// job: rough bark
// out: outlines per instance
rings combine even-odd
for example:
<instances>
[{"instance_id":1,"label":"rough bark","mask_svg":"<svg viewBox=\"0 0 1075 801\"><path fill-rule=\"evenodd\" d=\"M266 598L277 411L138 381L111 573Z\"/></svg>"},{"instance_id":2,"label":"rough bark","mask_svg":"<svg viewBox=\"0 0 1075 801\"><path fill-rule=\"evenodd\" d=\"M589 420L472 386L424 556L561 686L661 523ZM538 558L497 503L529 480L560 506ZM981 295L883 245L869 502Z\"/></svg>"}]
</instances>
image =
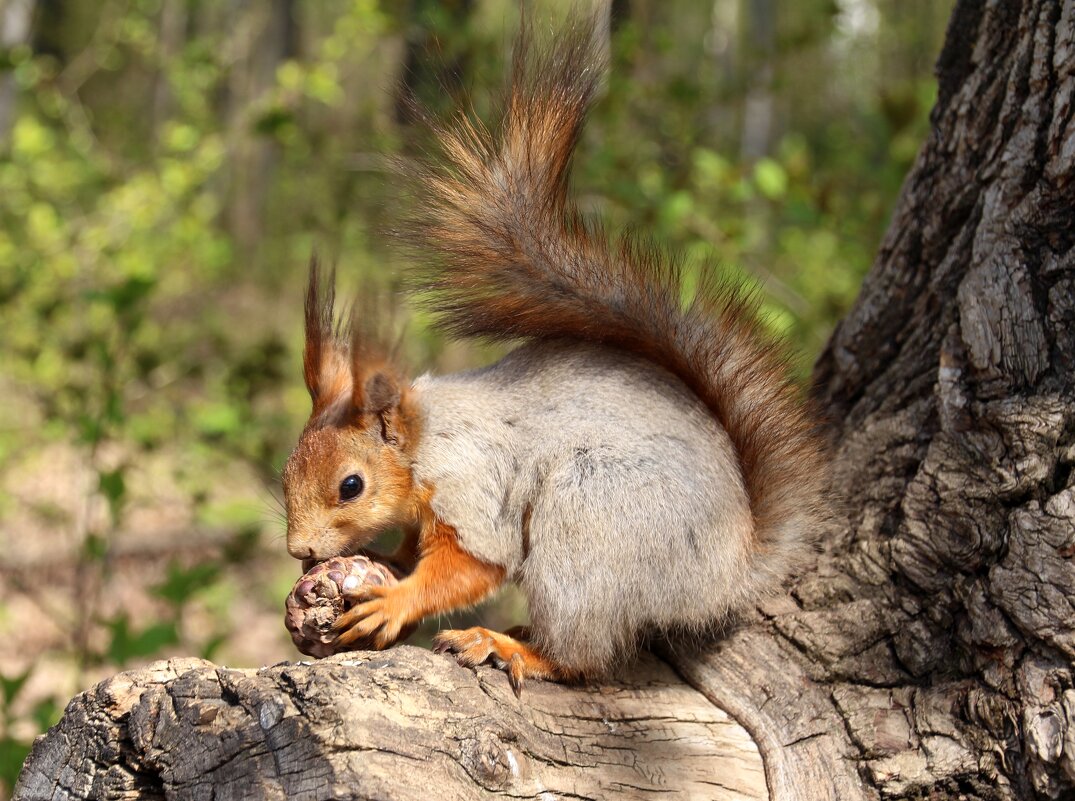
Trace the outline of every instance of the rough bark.
<instances>
[{"instance_id":1,"label":"rough bark","mask_svg":"<svg viewBox=\"0 0 1075 801\"><path fill-rule=\"evenodd\" d=\"M873 270L817 367L818 395L832 417L836 485L846 501L814 569L795 582L787 599L767 605L737 631L708 646L665 653L685 681L746 726L762 757L771 799L1018 799L1075 797L1075 478L1075 226L1075 160L1075 0L959 1L938 66L939 92L932 132L908 180ZM501 675L482 670L476 678L430 656L409 650L309 667L281 666L257 673L202 667L173 680L119 677L133 688L117 706L107 685L75 700L61 724L36 745L16 792L21 799L48 795L59 767L71 792L94 781L160 790L211 782L218 795L242 797L243 781L345 793L343 771L387 769L381 780L351 794L372 797L427 797L413 782L434 782L450 798L497 792L520 796L602 797L672 790L693 798L750 796L720 755L748 750L710 704L650 660L633 675L634 684L579 690L533 685L521 706L507 693ZM527 773L512 774L512 759L525 761Z\"/></svg>"},{"instance_id":2,"label":"rough bark","mask_svg":"<svg viewBox=\"0 0 1075 801\"><path fill-rule=\"evenodd\" d=\"M654 658L645 659L631 675L630 682L572 691L539 682L528 687L522 704L514 696L503 673L484 668L476 674L428 651L402 646L387 652L344 654L314 663L285 664L256 671L226 669L201 660L175 660L117 676L71 701L60 724L35 746L16 787L15 798L309 799L313 801L336 798L468 800L493 797L594 799L644 797L741 801L767 797L760 757L746 732Z\"/></svg>"},{"instance_id":3,"label":"rough bark","mask_svg":"<svg viewBox=\"0 0 1075 801\"><path fill-rule=\"evenodd\" d=\"M757 738L775 796L806 799L909 798L1007 799L1075 797L1075 614L1075 490L1071 468L1075 458L1075 282L1072 94L1075 89L1075 2L964 0L957 5L938 66L939 94L930 137L905 185L887 236L854 308L840 325L816 368L819 396L833 420L837 487L843 493L847 518L832 532L816 569L793 586L792 601L763 610L759 621L709 649L675 660L689 681L738 717Z\"/></svg>"}]
</instances>

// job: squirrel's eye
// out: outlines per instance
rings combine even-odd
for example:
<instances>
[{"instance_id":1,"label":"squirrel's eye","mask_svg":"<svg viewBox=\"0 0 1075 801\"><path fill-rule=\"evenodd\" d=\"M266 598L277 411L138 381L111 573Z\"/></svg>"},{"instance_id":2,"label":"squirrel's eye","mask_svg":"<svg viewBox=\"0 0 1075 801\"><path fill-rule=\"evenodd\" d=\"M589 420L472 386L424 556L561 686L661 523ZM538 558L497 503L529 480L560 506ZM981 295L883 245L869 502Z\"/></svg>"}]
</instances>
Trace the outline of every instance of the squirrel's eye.
<instances>
[{"instance_id":1,"label":"squirrel's eye","mask_svg":"<svg viewBox=\"0 0 1075 801\"><path fill-rule=\"evenodd\" d=\"M358 496L363 491L363 480L357 475L349 475L341 483L339 487L339 496L341 501L349 500Z\"/></svg>"}]
</instances>

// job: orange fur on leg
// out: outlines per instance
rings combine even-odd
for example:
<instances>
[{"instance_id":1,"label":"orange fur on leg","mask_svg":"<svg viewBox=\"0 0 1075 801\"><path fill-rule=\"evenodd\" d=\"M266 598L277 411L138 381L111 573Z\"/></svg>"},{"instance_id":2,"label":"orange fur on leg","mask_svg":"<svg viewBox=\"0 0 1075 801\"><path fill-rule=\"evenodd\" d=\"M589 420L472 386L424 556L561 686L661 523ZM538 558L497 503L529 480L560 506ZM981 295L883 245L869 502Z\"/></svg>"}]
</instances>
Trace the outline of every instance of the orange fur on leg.
<instances>
[{"instance_id":1,"label":"orange fur on leg","mask_svg":"<svg viewBox=\"0 0 1075 801\"><path fill-rule=\"evenodd\" d=\"M332 627L341 632L336 641L341 646L372 635L376 648L386 648L397 640L401 630L429 615L448 611L478 602L503 583L506 574L502 567L484 562L469 554L459 546L455 529L439 521L432 520L421 537L419 558L413 572L399 584L389 587L369 587L364 594L366 600L343 614Z\"/></svg>"},{"instance_id":2,"label":"orange fur on leg","mask_svg":"<svg viewBox=\"0 0 1075 801\"><path fill-rule=\"evenodd\" d=\"M520 696L524 678L534 678L564 681L574 678L571 673L537 652L530 646L516 638L480 627L464 630L446 630L438 633L434 639L434 651L438 653L452 652L461 665L470 667L489 662L506 672L515 695ZM512 631L525 638L527 634L523 627L515 627Z\"/></svg>"}]
</instances>

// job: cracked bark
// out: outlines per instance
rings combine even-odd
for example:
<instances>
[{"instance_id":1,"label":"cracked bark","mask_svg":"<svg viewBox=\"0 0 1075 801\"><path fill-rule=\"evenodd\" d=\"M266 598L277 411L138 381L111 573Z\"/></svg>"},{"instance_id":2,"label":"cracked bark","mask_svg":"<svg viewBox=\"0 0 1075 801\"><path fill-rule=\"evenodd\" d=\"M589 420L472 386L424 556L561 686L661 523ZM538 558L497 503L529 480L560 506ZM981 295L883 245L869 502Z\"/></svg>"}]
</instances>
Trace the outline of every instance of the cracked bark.
<instances>
[{"instance_id":1,"label":"cracked bark","mask_svg":"<svg viewBox=\"0 0 1075 801\"><path fill-rule=\"evenodd\" d=\"M1074 185L1075 0L959 0L938 65L939 90L931 134L905 184L888 234L855 306L835 332L815 371L819 397L831 414L836 486L846 501L814 568L732 634L703 648L666 648L666 665L649 657L621 683L578 690L533 683L519 706L496 671L472 674L414 648L243 672L180 661L120 676L73 700L61 724L37 743L16 789L17 798L120 797L333 797L405 798L510 796L575 798L632 797L823 799L1039 799L1075 797L1075 477L1075 189ZM757 748L719 711L724 708L746 728Z\"/></svg>"},{"instance_id":2,"label":"cracked bark","mask_svg":"<svg viewBox=\"0 0 1075 801\"><path fill-rule=\"evenodd\" d=\"M402 646L391 651L343 654L313 663L284 664L260 670L230 670L196 659L174 660L116 676L71 701L60 724L36 744L16 787L15 798L311 799L343 798L460 800L492 797L590 799L625 797L711 798L736 801L766 798L760 755L744 730L658 660L649 656L630 672L630 681L574 690L531 682L520 704L502 673L489 669L474 673L428 651Z\"/></svg>"},{"instance_id":3,"label":"cracked bark","mask_svg":"<svg viewBox=\"0 0 1075 801\"><path fill-rule=\"evenodd\" d=\"M814 799L931 798L990 799L1075 797L1075 599L1075 487L1071 469L1075 456L1075 281L1072 94L1075 86L1075 3L1048 0L998 3L962 0L955 10L938 68L939 92L931 133L905 185L888 234L854 308L836 330L815 371L818 393L833 422L837 486L845 498L846 519L832 532L816 569L795 583L791 600L762 610L757 621L717 645L673 660L688 680L743 721L760 745L774 797Z\"/></svg>"}]
</instances>

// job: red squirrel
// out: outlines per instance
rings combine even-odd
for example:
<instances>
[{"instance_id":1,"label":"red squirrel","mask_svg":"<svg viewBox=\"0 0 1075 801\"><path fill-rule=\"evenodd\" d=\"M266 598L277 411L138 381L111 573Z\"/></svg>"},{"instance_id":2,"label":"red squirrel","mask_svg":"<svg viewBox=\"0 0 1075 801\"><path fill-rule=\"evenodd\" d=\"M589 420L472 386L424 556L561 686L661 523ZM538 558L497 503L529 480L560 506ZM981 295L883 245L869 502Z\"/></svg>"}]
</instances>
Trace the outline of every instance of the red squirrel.
<instances>
[{"instance_id":1,"label":"red squirrel","mask_svg":"<svg viewBox=\"0 0 1075 801\"><path fill-rule=\"evenodd\" d=\"M593 25L575 20L540 49L521 34L499 124L494 130L461 114L447 123L430 122L442 156L413 168L420 210L408 233L422 260L410 286L451 335L523 342L499 362L478 370L409 381L367 341L334 320L332 287L324 289L314 267L306 298L304 373L313 412L284 471L289 554L314 561L355 553L389 528L406 533L394 560L410 573L394 587L373 588L337 622L339 646L367 636L384 649L421 618L474 604L511 579L529 600L530 625L503 634L482 628L440 632L434 645L469 666L490 662L506 671L517 693L526 677L566 681L602 675L654 631L708 631L775 590L802 561L825 515L826 458L815 418L790 381L785 362L758 325L753 304L739 287L704 276L688 303L677 263L630 238L614 242L581 216L568 194L569 162L603 71Z\"/></svg>"}]
</instances>

